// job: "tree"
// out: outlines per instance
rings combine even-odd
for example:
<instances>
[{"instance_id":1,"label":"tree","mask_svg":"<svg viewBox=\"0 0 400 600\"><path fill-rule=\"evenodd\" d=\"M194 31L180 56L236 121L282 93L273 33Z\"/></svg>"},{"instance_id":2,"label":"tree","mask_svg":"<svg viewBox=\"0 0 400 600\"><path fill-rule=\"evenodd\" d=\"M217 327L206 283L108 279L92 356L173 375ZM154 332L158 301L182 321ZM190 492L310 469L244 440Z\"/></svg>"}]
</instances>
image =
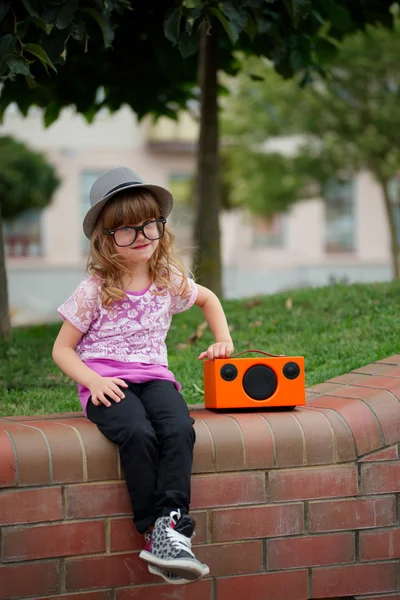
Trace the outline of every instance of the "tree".
<instances>
[{"instance_id":1,"label":"tree","mask_svg":"<svg viewBox=\"0 0 400 600\"><path fill-rule=\"evenodd\" d=\"M330 66L329 77L317 81L306 89L300 91L293 82L280 82L269 64L254 60L248 61L240 83L227 111L238 115L236 124L230 127L230 133L240 147L241 161L236 160L230 176L235 178L253 160L252 153L256 154L258 161L268 162L272 158L257 147L262 138L266 139L271 135L302 134L305 142L299 146L297 157L281 157L283 171L271 187L271 174L259 172L258 189L264 188L264 199L255 193L253 204L263 206L264 213L279 208L279 194L283 193L281 182L290 177L297 179L296 190L289 203L305 196L313 184L314 193L321 196L325 183L333 176L350 177L363 168L369 170L381 189L390 233L393 276L399 279L399 247L393 208L390 196L390 182L400 171L400 115L398 109L400 97L400 73L398 67L398 58L400 51L400 26L398 22L393 32L380 28L367 28L367 33L354 35L346 39ZM256 82L251 79L249 72L256 73L263 81ZM243 150L244 138L250 151ZM281 209L287 208L283 202ZM239 108L244 101L246 106Z\"/></svg>"},{"instance_id":2,"label":"tree","mask_svg":"<svg viewBox=\"0 0 400 600\"><path fill-rule=\"evenodd\" d=\"M7 278L5 266L5 259L3 233L3 221L12 220L28 209L41 208L45 207L50 201L59 184L55 171L43 154L31 150L26 146L10 137L0 137L0 162L1 166L0 175L0 337L9 337L11 330L8 303Z\"/></svg>"},{"instance_id":3,"label":"tree","mask_svg":"<svg viewBox=\"0 0 400 600\"><path fill-rule=\"evenodd\" d=\"M18 4L7 0L0 11L0 75L5 81L0 100L0 115L11 101L16 101L24 115L33 103L44 108L44 117L47 124L56 119L62 107L72 104L90 120L104 106L116 111L122 104L129 104L140 118L145 114L176 116L190 98L197 97L197 72L201 72L201 122L198 152L196 237L201 254L199 280L221 294L221 268L218 218L220 203L219 183L217 69L233 74L238 70L234 49L269 57L280 74L287 78L298 72L306 83L319 68L318 61L331 54L335 48L334 42L370 23L382 22L391 27L391 0L355 0L351 3L341 0L205 0L153 0L130 2L123 0L92 1L60 0L23 0ZM99 100L98 89L103 89L103 99Z\"/></svg>"}]
</instances>

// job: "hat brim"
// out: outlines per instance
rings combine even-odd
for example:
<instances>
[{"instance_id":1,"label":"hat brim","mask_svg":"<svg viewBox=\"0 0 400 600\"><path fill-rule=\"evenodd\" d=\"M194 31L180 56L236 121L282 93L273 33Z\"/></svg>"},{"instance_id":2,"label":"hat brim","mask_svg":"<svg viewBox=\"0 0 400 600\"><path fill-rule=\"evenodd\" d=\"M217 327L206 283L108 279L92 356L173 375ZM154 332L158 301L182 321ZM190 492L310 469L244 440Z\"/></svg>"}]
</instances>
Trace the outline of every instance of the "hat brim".
<instances>
[{"instance_id":1,"label":"hat brim","mask_svg":"<svg viewBox=\"0 0 400 600\"><path fill-rule=\"evenodd\" d=\"M83 230L86 237L90 239L99 214L107 202L116 195L129 189L136 188L144 188L150 190L153 194L160 208L160 216L167 218L172 210L173 204L173 196L168 190L160 186L142 183L137 183L128 185L122 189L111 192L90 208L85 217L83 223Z\"/></svg>"}]
</instances>

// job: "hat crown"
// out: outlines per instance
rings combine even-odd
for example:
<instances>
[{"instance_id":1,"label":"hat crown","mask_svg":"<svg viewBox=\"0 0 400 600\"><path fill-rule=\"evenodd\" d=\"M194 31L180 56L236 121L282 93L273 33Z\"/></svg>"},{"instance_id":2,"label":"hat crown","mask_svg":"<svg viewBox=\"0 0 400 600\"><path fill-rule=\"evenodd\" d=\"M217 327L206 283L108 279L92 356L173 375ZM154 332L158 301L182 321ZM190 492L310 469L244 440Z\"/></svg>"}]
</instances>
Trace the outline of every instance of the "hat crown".
<instances>
[{"instance_id":1,"label":"hat crown","mask_svg":"<svg viewBox=\"0 0 400 600\"><path fill-rule=\"evenodd\" d=\"M118 167L109 170L101 174L94 183L90 191L90 202L92 207L95 205L111 192L120 187L122 190L124 186L134 183L137 184L142 184L143 182L133 170L127 167Z\"/></svg>"}]
</instances>

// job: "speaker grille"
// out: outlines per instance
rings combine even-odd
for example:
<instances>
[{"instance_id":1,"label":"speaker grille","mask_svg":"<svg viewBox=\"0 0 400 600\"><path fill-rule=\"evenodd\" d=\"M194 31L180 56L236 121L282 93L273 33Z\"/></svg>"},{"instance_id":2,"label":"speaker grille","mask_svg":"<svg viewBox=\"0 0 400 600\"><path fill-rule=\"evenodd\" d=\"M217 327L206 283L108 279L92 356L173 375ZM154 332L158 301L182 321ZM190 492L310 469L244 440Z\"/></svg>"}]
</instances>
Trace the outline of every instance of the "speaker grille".
<instances>
[{"instance_id":1,"label":"speaker grille","mask_svg":"<svg viewBox=\"0 0 400 600\"><path fill-rule=\"evenodd\" d=\"M286 378L290 380L293 380L297 378L300 374L300 368L298 364L292 361L285 364L283 369L283 373Z\"/></svg>"},{"instance_id":2,"label":"speaker grille","mask_svg":"<svg viewBox=\"0 0 400 600\"><path fill-rule=\"evenodd\" d=\"M243 377L243 386L244 390L248 396L255 400L265 400L273 395L277 388L277 378L275 372L269 367L265 365L254 365L247 370Z\"/></svg>"},{"instance_id":3,"label":"speaker grille","mask_svg":"<svg viewBox=\"0 0 400 600\"><path fill-rule=\"evenodd\" d=\"M229 363L224 365L223 365L221 369L220 370L221 377L226 381L233 381L237 376L238 371L235 365Z\"/></svg>"}]
</instances>

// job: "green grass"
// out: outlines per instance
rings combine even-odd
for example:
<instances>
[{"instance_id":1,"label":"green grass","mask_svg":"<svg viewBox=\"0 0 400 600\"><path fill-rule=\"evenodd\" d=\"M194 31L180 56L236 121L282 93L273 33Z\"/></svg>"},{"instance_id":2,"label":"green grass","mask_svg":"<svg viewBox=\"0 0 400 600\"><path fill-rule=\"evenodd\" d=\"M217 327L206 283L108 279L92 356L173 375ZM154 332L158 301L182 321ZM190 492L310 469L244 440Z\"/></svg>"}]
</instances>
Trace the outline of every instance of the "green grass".
<instances>
[{"instance_id":1,"label":"green grass","mask_svg":"<svg viewBox=\"0 0 400 600\"><path fill-rule=\"evenodd\" d=\"M400 282L365 285L336 285L324 288L301 290L247 300L224 301L224 305L237 352L250 348L257 348L274 354L304 355L306 360L306 382L309 386L399 352L400 348L399 327L400 299ZM75 386L51 360L51 347L60 327L60 323L26 328L15 328L11 343L0 342L0 415L41 414L80 410ZM182 386L187 403L202 403L202 366L196 356L213 341L208 328L200 340L184 349L176 346L185 342L203 320L201 311L196 307L175 317L168 337L169 364Z\"/></svg>"}]
</instances>

